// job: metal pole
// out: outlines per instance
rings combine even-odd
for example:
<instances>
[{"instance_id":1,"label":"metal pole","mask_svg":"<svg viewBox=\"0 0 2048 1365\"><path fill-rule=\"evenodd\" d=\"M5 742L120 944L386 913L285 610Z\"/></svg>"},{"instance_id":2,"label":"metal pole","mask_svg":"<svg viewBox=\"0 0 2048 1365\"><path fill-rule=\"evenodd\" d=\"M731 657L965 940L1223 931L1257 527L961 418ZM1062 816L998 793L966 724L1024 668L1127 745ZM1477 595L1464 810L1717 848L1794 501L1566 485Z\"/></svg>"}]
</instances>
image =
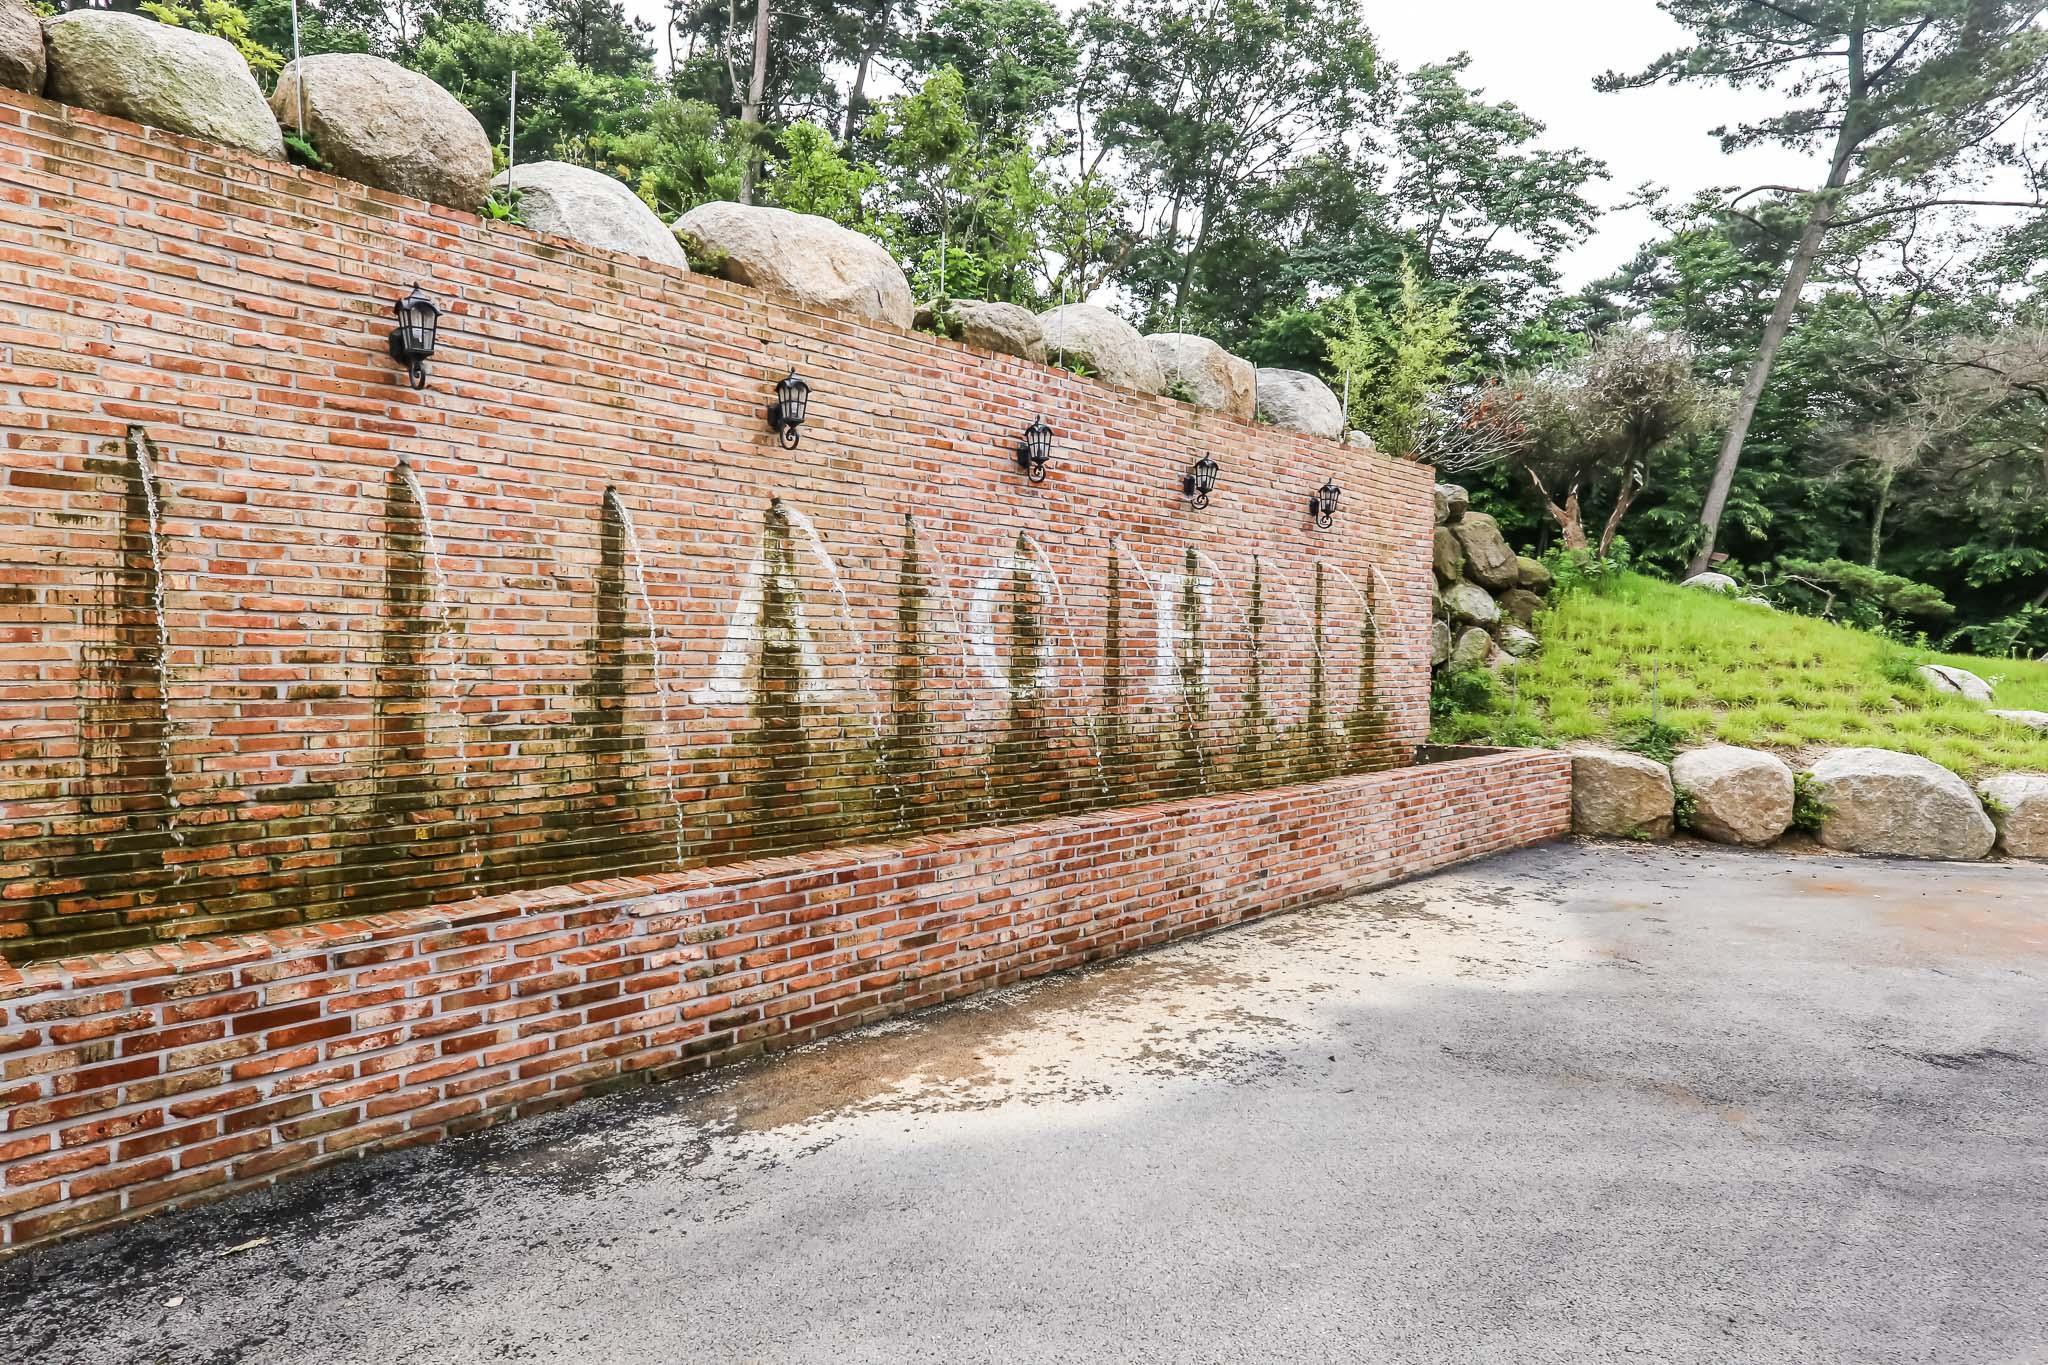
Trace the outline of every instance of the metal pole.
<instances>
[{"instance_id":1,"label":"metal pole","mask_svg":"<svg viewBox=\"0 0 2048 1365\"><path fill-rule=\"evenodd\" d=\"M291 11L292 27L293 63L295 70L295 88L297 99L297 132L302 139L306 136L305 96L306 72L300 61L301 55L300 22L298 0L292 0Z\"/></svg>"},{"instance_id":2,"label":"metal pole","mask_svg":"<svg viewBox=\"0 0 2048 1365\"><path fill-rule=\"evenodd\" d=\"M517 93L517 71L515 66L511 73L508 106L508 144L507 195L508 201L514 190L514 168L516 164L516 115Z\"/></svg>"}]
</instances>

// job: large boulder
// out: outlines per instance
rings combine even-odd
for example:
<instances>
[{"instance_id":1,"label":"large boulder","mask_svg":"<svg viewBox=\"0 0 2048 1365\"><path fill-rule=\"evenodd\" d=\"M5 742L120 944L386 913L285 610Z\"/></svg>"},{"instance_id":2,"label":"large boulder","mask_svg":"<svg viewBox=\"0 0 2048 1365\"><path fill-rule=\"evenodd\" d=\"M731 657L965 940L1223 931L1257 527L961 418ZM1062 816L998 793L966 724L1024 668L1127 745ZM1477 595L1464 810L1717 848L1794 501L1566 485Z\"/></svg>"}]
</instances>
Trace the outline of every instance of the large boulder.
<instances>
[{"instance_id":1,"label":"large boulder","mask_svg":"<svg viewBox=\"0 0 2048 1365\"><path fill-rule=\"evenodd\" d=\"M1596 837L1668 837L1673 829L1675 798L1670 772L1663 764L1638 754L1608 750L1583 750L1571 754L1573 773L1572 798L1573 832Z\"/></svg>"},{"instance_id":2,"label":"large boulder","mask_svg":"<svg viewBox=\"0 0 2048 1365\"><path fill-rule=\"evenodd\" d=\"M1369 452L1377 452L1377 446L1372 436L1365 431L1354 429L1346 432L1344 436L1344 444L1350 447Z\"/></svg>"},{"instance_id":3,"label":"large boulder","mask_svg":"<svg viewBox=\"0 0 2048 1365\"><path fill-rule=\"evenodd\" d=\"M1483 627L1471 626L1457 633L1446 666L1454 672L1486 665L1496 652L1496 647L1490 635Z\"/></svg>"},{"instance_id":4,"label":"large boulder","mask_svg":"<svg viewBox=\"0 0 2048 1365\"><path fill-rule=\"evenodd\" d=\"M1500 615L1498 605L1490 594L1474 583L1460 581L1447 588L1443 595L1446 614L1455 623L1490 627L1499 623Z\"/></svg>"},{"instance_id":5,"label":"large boulder","mask_svg":"<svg viewBox=\"0 0 2048 1365\"><path fill-rule=\"evenodd\" d=\"M1716 572L1703 572L1689 577L1682 581L1681 586L1729 594L1739 593L1739 584L1730 576Z\"/></svg>"},{"instance_id":6,"label":"large boulder","mask_svg":"<svg viewBox=\"0 0 2048 1365\"><path fill-rule=\"evenodd\" d=\"M1922 681L1937 692L1960 696L1968 700L1987 703L1993 699L1993 690L1987 682L1972 672L1951 666L1930 664L1919 666L1915 671Z\"/></svg>"},{"instance_id":7,"label":"large boulder","mask_svg":"<svg viewBox=\"0 0 2048 1365\"><path fill-rule=\"evenodd\" d=\"M1345 416L1341 402L1332 390L1314 375L1290 369L1260 368L1257 372L1257 416L1261 420L1278 427L1336 440L1345 430Z\"/></svg>"},{"instance_id":8,"label":"large boulder","mask_svg":"<svg viewBox=\"0 0 2048 1365\"><path fill-rule=\"evenodd\" d=\"M1530 658L1540 650L1540 641L1534 633L1520 626L1509 624L1502 627L1498 633L1498 642L1501 649L1506 655L1516 659Z\"/></svg>"},{"instance_id":9,"label":"large boulder","mask_svg":"<svg viewBox=\"0 0 2048 1365\"><path fill-rule=\"evenodd\" d=\"M1194 403L1249 421L1255 416L1257 392L1257 371L1250 363L1230 353L1206 337L1184 333L1162 333L1143 338L1165 377L1169 392L1179 383Z\"/></svg>"},{"instance_id":10,"label":"large boulder","mask_svg":"<svg viewBox=\"0 0 2048 1365\"><path fill-rule=\"evenodd\" d=\"M1998 832L1998 847L2010 857L2029 859L2048 859L2048 774L2004 774L1980 783L1979 791L1993 809L1993 820Z\"/></svg>"},{"instance_id":11,"label":"large boulder","mask_svg":"<svg viewBox=\"0 0 2048 1365\"><path fill-rule=\"evenodd\" d=\"M1516 586L1540 596L1547 593L1553 585L1553 576L1550 570L1538 560L1524 556L1518 558L1518 577Z\"/></svg>"},{"instance_id":12,"label":"large boulder","mask_svg":"<svg viewBox=\"0 0 2048 1365\"><path fill-rule=\"evenodd\" d=\"M367 185L473 212L486 197L493 167L492 147L480 123L455 97L426 77L379 57L352 52L306 56L284 66L269 105L279 124L297 128L303 91L304 132L336 174Z\"/></svg>"},{"instance_id":13,"label":"large boulder","mask_svg":"<svg viewBox=\"0 0 2048 1365\"><path fill-rule=\"evenodd\" d=\"M1453 644L1451 629L1448 623L1439 619L1432 622L1431 641L1431 667L1438 667L1448 664L1452 656Z\"/></svg>"},{"instance_id":14,"label":"large boulder","mask_svg":"<svg viewBox=\"0 0 2048 1365\"><path fill-rule=\"evenodd\" d=\"M1852 748L1830 751L1813 766L1811 776L1815 794L1827 809L1818 837L1825 846L1849 852L1945 860L1980 860L1992 850L1997 831L1974 791L1955 773L1919 756L1868 748Z\"/></svg>"},{"instance_id":15,"label":"large boulder","mask_svg":"<svg viewBox=\"0 0 2048 1365\"><path fill-rule=\"evenodd\" d=\"M938 330L970 346L1041 363L1047 359L1044 335L1037 315L1017 304L980 300L946 300L942 312L928 306L917 309L913 323L921 330Z\"/></svg>"},{"instance_id":16,"label":"large boulder","mask_svg":"<svg viewBox=\"0 0 2048 1365\"><path fill-rule=\"evenodd\" d=\"M1716 746L1678 754L1671 767L1675 786L1693 797L1692 831L1711 841L1762 848L1776 840L1790 827L1794 812L1795 780L1792 770L1780 759L1759 751L1728 746Z\"/></svg>"},{"instance_id":17,"label":"large boulder","mask_svg":"<svg viewBox=\"0 0 2048 1365\"><path fill-rule=\"evenodd\" d=\"M1483 586L1496 592L1516 588L1520 581L1520 560L1501 533L1494 517L1481 513L1468 512L1451 528L1466 554L1466 576Z\"/></svg>"},{"instance_id":18,"label":"large boulder","mask_svg":"<svg viewBox=\"0 0 2048 1365\"><path fill-rule=\"evenodd\" d=\"M1538 612L1542 609L1543 599L1534 592L1523 588L1513 588L1500 595L1498 601L1504 616L1522 627L1531 627Z\"/></svg>"},{"instance_id":19,"label":"large boulder","mask_svg":"<svg viewBox=\"0 0 2048 1365\"><path fill-rule=\"evenodd\" d=\"M723 278L745 285L781 290L808 305L839 309L906 329L914 322L915 306L912 291L898 264L878 242L822 217L775 208L714 201L696 207L675 220L674 230L698 243L700 260L715 261L714 271Z\"/></svg>"},{"instance_id":20,"label":"large boulder","mask_svg":"<svg viewBox=\"0 0 2048 1365\"><path fill-rule=\"evenodd\" d=\"M1434 531L1432 542L1433 569L1437 578L1446 585L1458 582L1463 578L1465 563L1464 550L1450 528L1439 526Z\"/></svg>"},{"instance_id":21,"label":"large boulder","mask_svg":"<svg viewBox=\"0 0 2048 1365\"><path fill-rule=\"evenodd\" d=\"M1438 524L1451 525L1460 521L1469 509L1469 494L1463 487L1439 482L1434 488L1435 508L1435 519Z\"/></svg>"},{"instance_id":22,"label":"large boulder","mask_svg":"<svg viewBox=\"0 0 2048 1365\"><path fill-rule=\"evenodd\" d=\"M520 164L492 178L492 188L510 188L517 193L521 220L534 231L688 270L688 261L679 243L654 212L624 184L599 172L557 160Z\"/></svg>"},{"instance_id":23,"label":"large boulder","mask_svg":"<svg viewBox=\"0 0 2048 1365\"><path fill-rule=\"evenodd\" d=\"M1990 709L1988 715L2042 731L2048 731L2048 712L2031 710Z\"/></svg>"},{"instance_id":24,"label":"large boulder","mask_svg":"<svg viewBox=\"0 0 2048 1365\"><path fill-rule=\"evenodd\" d=\"M44 38L41 22L22 0L0 0L0 86L38 95L43 93L47 69Z\"/></svg>"},{"instance_id":25,"label":"large boulder","mask_svg":"<svg viewBox=\"0 0 2048 1365\"><path fill-rule=\"evenodd\" d=\"M43 22L47 65L45 94L53 100L173 132L234 146L279 160L285 155L282 134L245 60L228 41L124 12L80 8Z\"/></svg>"},{"instance_id":26,"label":"large boulder","mask_svg":"<svg viewBox=\"0 0 2048 1365\"><path fill-rule=\"evenodd\" d=\"M1114 386L1154 394L1164 394L1168 379L1150 347L1136 330L1108 310L1095 305L1082 303L1062 305L1039 315L1050 360L1063 366L1077 361L1098 378Z\"/></svg>"}]
</instances>

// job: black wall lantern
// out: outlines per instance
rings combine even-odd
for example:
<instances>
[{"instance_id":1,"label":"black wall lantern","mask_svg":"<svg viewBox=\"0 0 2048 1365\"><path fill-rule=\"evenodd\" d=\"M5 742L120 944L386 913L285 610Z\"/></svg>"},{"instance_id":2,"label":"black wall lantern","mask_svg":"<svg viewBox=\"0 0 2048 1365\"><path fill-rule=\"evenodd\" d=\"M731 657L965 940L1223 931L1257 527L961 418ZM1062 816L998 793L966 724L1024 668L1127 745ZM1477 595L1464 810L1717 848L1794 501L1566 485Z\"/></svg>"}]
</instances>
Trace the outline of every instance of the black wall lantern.
<instances>
[{"instance_id":1,"label":"black wall lantern","mask_svg":"<svg viewBox=\"0 0 2048 1365\"><path fill-rule=\"evenodd\" d=\"M1193 508L1202 509L1208 507L1210 495L1216 486L1219 469L1218 462L1206 454L1191 465L1184 476L1183 489Z\"/></svg>"},{"instance_id":2,"label":"black wall lantern","mask_svg":"<svg viewBox=\"0 0 2048 1365\"><path fill-rule=\"evenodd\" d=\"M1333 480L1329 480L1316 492L1311 495L1309 501L1310 512L1318 529L1328 529L1333 525L1339 502L1341 490Z\"/></svg>"},{"instance_id":3,"label":"black wall lantern","mask_svg":"<svg viewBox=\"0 0 2048 1365\"><path fill-rule=\"evenodd\" d=\"M1051 453L1053 431L1040 417L1026 429L1016 451L1018 463L1026 472L1031 483L1039 483L1044 480Z\"/></svg>"},{"instance_id":4,"label":"black wall lantern","mask_svg":"<svg viewBox=\"0 0 2048 1365\"><path fill-rule=\"evenodd\" d=\"M779 434L781 445L786 449L795 449L799 443L801 426L806 418L810 390L808 384L799 378L793 367L788 376L778 383L776 390L776 401L769 405L767 411L769 426Z\"/></svg>"},{"instance_id":5,"label":"black wall lantern","mask_svg":"<svg viewBox=\"0 0 2048 1365\"><path fill-rule=\"evenodd\" d=\"M414 284L410 294L393 303L398 322L389 335L389 353L394 360L406 366L414 389L423 389L426 382L425 360L435 354L439 307Z\"/></svg>"}]
</instances>

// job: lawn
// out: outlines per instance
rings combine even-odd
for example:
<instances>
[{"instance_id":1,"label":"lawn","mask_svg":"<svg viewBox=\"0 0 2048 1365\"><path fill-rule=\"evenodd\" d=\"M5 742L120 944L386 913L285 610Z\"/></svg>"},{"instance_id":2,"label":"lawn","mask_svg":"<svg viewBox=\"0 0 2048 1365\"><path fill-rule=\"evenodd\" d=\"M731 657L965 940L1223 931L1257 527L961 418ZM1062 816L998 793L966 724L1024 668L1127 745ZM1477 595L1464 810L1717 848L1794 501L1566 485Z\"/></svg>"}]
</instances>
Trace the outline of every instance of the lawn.
<instances>
[{"instance_id":1,"label":"lawn","mask_svg":"<svg viewBox=\"0 0 2048 1365\"><path fill-rule=\"evenodd\" d=\"M1437 739L1446 742L1628 742L1655 721L1683 733L1678 747L1715 742L1771 749L1797 761L1838 745L1879 747L1925 756L1969 778L2010 770L2048 771L2048 735L1987 714L1983 706L1928 689L1912 673L1919 662L1947 662L1976 673L1995 687L1997 708L2048 711L2048 664L1941 654L1902 645L1861 631L1635 575L1623 575L1602 591L1581 590L1562 596L1537 623L1543 651L1506 686L1490 712L1439 717Z\"/></svg>"}]
</instances>

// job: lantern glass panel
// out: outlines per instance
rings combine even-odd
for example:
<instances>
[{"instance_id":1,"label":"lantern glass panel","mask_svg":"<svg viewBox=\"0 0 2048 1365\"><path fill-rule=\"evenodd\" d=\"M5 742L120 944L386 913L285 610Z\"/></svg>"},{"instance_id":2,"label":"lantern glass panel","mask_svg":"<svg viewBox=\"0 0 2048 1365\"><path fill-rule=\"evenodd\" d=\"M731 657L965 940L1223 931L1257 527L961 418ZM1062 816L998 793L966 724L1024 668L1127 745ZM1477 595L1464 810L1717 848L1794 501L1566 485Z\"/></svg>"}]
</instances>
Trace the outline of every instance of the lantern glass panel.
<instances>
[{"instance_id":1,"label":"lantern glass panel","mask_svg":"<svg viewBox=\"0 0 2048 1365\"><path fill-rule=\"evenodd\" d=\"M809 385L793 372L777 385L782 404L784 422L790 425L800 425L806 419L809 393Z\"/></svg>"}]
</instances>

